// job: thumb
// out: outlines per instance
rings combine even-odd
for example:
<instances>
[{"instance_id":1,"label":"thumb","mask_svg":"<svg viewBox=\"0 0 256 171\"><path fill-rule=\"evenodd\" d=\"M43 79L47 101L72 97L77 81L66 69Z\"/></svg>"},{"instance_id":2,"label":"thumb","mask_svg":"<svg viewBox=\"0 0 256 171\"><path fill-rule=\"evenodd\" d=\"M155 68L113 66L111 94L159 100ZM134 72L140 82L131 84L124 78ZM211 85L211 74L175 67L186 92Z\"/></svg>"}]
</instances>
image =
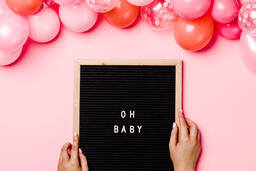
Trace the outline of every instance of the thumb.
<instances>
[{"instance_id":1,"label":"thumb","mask_svg":"<svg viewBox=\"0 0 256 171\"><path fill-rule=\"evenodd\" d=\"M89 170L87 160L85 155L83 154L81 149L79 149L79 155L81 166L82 171L88 171Z\"/></svg>"},{"instance_id":2,"label":"thumb","mask_svg":"<svg viewBox=\"0 0 256 171\"><path fill-rule=\"evenodd\" d=\"M170 152L172 152L175 148L177 143L178 129L176 124L174 121L173 126L173 127L170 138L169 147Z\"/></svg>"}]
</instances>

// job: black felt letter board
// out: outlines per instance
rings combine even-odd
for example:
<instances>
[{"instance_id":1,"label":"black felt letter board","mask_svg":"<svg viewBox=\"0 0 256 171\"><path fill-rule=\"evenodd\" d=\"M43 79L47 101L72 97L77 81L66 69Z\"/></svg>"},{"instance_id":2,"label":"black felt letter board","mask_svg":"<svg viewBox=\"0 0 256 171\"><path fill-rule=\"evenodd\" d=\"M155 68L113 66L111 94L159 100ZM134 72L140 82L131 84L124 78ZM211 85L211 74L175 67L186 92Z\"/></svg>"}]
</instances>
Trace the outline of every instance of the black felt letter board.
<instances>
[{"instance_id":1,"label":"black felt letter board","mask_svg":"<svg viewBox=\"0 0 256 171\"><path fill-rule=\"evenodd\" d=\"M130 66L108 65L104 66L94 65L80 65L80 97L79 108L80 113L79 124L80 146L87 157L90 171L144 171L148 170L161 171L172 171L173 168L169 153L169 141L172 123L175 121L175 96L176 66Z\"/></svg>"}]
</instances>

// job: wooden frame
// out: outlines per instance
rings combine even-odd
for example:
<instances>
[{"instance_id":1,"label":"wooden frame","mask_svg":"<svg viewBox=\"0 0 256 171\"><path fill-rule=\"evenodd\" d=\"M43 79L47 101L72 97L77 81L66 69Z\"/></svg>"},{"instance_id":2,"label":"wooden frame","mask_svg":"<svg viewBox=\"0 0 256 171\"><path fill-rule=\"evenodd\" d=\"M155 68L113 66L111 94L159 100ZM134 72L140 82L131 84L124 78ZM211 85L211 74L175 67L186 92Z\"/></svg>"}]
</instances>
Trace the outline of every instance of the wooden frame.
<instances>
[{"instance_id":1,"label":"wooden frame","mask_svg":"<svg viewBox=\"0 0 256 171\"><path fill-rule=\"evenodd\" d=\"M75 59L74 62L74 100L73 113L74 111L73 118L73 133L77 133L79 136L80 126L80 66L83 65L136 65L149 65L176 66L176 86L175 113L175 119L178 126L178 113L182 108L182 60L180 59L117 59Z\"/></svg>"}]
</instances>

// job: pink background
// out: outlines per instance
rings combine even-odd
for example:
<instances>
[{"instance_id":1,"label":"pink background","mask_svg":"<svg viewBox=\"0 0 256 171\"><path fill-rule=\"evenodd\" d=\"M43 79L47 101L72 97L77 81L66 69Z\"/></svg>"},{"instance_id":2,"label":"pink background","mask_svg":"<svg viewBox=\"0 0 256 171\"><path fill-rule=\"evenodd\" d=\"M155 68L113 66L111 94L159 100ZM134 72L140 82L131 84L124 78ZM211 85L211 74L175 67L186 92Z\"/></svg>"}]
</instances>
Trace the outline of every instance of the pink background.
<instances>
[{"instance_id":1,"label":"pink background","mask_svg":"<svg viewBox=\"0 0 256 171\"><path fill-rule=\"evenodd\" d=\"M245 170L249 171L256 170L255 159L256 150L255 146L256 142L255 132L256 128L256 76L242 62L240 56L239 41L229 41L217 36L209 48L199 53L186 52L177 45L171 32L154 32L147 25L140 21L132 28L123 30L112 27L101 18L94 29L86 33L80 34L72 33L63 27L58 39L48 44L38 44L31 41L25 46L24 53L19 61L8 67L0 67L0 145L1 149L0 160L0 171L55 171L61 146L67 141L72 141L73 83L73 58L143 58L147 59L154 58L182 58L184 62L184 110L187 116L197 122L202 133L202 140L203 152L198 167L198 171L214 171L219 170L238 171Z\"/></svg>"}]
</instances>

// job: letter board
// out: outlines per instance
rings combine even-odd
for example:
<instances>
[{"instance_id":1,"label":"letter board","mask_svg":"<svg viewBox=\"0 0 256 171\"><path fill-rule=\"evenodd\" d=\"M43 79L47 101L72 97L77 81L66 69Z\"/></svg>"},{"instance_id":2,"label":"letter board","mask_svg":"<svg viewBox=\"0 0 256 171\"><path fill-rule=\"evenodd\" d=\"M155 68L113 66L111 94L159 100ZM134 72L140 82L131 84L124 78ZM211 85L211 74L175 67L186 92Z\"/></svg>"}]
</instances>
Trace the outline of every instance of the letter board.
<instances>
[{"instance_id":1,"label":"letter board","mask_svg":"<svg viewBox=\"0 0 256 171\"><path fill-rule=\"evenodd\" d=\"M121 60L75 59L74 92L74 132L78 133L80 137L80 147L87 157L89 167L90 171L141 171L150 170L155 171L166 170L174 170L169 155L169 141L172 124L177 118L177 112L181 109L182 101L182 61L177 59L163 60Z\"/></svg>"}]
</instances>

